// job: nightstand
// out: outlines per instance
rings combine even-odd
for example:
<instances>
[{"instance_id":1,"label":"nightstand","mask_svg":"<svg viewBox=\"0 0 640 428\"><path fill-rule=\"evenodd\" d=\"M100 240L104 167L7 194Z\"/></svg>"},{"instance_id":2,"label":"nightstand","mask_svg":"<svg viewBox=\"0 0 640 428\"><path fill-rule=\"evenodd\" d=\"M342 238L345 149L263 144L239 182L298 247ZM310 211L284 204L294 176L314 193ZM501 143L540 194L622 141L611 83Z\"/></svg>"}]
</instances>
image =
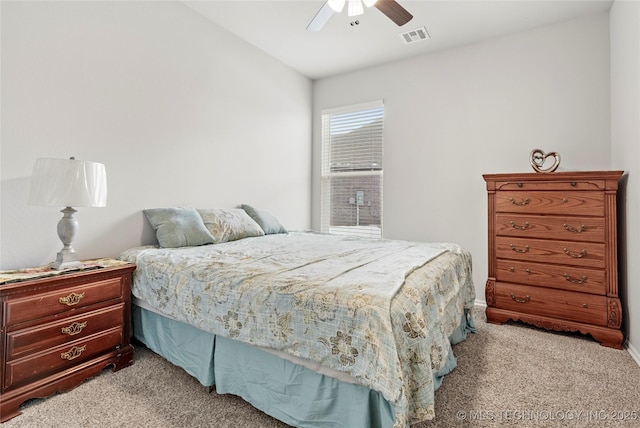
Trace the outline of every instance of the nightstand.
<instances>
[{"instance_id":1,"label":"nightstand","mask_svg":"<svg viewBox=\"0 0 640 428\"><path fill-rule=\"evenodd\" d=\"M131 311L131 299L130 294L132 275L135 265L112 259L83 261L84 269L59 272L42 267L15 271L0 271L0 309L2 357L0 364L0 423L20 415L19 406L26 400L72 389L88 378L96 375L110 364L115 371L133 364L133 348L130 343Z\"/></svg>"}]
</instances>

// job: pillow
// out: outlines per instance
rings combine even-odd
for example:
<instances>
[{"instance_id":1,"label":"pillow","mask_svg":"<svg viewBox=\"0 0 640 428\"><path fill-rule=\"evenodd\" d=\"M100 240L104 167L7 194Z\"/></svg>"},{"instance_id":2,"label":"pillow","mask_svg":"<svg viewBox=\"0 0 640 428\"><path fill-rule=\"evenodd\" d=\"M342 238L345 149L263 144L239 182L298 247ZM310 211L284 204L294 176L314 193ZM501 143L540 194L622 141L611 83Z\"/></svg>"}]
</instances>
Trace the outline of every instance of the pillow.
<instances>
[{"instance_id":1,"label":"pillow","mask_svg":"<svg viewBox=\"0 0 640 428\"><path fill-rule=\"evenodd\" d=\"M242 209L235 208L233 209L198 209L197 211L200 215L205 226L213 237L216 243L222 243L236 240L248 237L263 236L264 233L260 226Z\"/></svg>"},{"instance_id":2,"label":"pillow","mask_svg":"<svg viewBox=\"0 0 640 428\"><path fill-rule=\"evenodd\" d=\"M143 211L155 231L160 246L166 248L173 248L189 246L196 246L214 243L214 239L203 223L202 219L198 213L194 208L187 208L178 207L172 208L145 209Z\"/></svg>"},{"instance_id":3,"label":"pillow","mask_svg":"<svg viewBox=\"0 0 640 428\"><path fill-rule=\"evenodd\" d=\"M245 204L240 205L245 212L261 227L265 234L269 234L288 233L286 229L282 226L276 217L268 211L260 209L260 210Z\"/></svg>"}]
</instances>

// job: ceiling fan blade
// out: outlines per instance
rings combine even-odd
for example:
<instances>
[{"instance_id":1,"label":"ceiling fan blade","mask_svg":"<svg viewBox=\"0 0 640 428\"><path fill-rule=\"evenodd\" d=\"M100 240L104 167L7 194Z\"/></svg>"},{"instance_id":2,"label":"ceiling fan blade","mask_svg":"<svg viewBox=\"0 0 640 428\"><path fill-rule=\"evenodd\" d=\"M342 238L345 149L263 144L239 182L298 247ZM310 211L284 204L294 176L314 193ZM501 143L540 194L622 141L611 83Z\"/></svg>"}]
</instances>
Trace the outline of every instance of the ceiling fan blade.
<instances>
[{"instance_id":1,"label":"ceiling fan blade","mask_svg":"<svg viewBox=\"0 0 640 428\"><path fill-rule=\"evenodd\" d=\"M334 12L327 0L308 25L306 29L310 31L320 31L332 16Z\"/></svg>"},{"instance_id":2,"label":"ceiling fan blade","mask_svg":"<svg viewBox=\"0 0 640 428\"><path fill-rule=\"evenodd\" d=\"M377 0L374 6L384 14L395 23L399 26L403 25L410 21L414 17L408 11L394 0Z\"/></svg>"}]
</instances>

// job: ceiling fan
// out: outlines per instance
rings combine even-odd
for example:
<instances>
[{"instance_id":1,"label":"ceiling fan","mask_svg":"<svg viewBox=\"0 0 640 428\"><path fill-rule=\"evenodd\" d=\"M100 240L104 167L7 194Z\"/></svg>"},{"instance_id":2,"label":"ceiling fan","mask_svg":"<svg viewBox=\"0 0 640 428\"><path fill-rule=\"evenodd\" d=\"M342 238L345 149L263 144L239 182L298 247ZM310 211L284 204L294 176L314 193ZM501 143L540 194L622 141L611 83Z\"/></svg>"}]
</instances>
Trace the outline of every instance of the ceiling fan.
<instances>
[{"instance_id":1,"label":"ceiling fan","mask_svg":"<svg viewBox=\"0 0 640 428\"><path fill-rule=\"evenodd\" d=\"M328 21L334 13L340 13L348 1L348 15L351 17L360 15L364 13L364 6L370 7L373 6L379 10L400 27L410 21L414 17L395 0L327 0L307 26L307 30L312 31L320 31Z\"/></svg>"}]
</instances>

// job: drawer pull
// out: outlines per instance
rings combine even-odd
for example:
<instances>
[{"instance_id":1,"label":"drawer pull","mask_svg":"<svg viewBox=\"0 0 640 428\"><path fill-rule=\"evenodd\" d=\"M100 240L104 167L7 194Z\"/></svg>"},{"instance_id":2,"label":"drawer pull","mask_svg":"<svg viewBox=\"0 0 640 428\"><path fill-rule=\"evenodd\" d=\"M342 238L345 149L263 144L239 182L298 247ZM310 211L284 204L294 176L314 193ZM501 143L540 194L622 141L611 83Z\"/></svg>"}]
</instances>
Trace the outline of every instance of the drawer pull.
<instances>
[{"instance_id":1,"label":"drawer pull","mask_svg":"<svg viewBox=\"0 0 640 428\"><path fill-rule=\"evenodd\" d=\"M84 292L80 294L74 293L72 293L64 297L59 298L59 303L64 304L68 306L72 306L78 304L85 296Z\"/></svg>"},{"instance_id":2,"label":"drawer pull","mask_svg":"<svg viewBox=\"0 0 640 428\"><path fill-rule=\"evenodd\" d=\"M522 230L528 229L530 225L529 222L525 222L524 225L519 225L514 222L515 221L510 221L511 226L515 229Z\"/></svg>"},{"instance_id":3,"label":"drawer pull","mask_svg":"<svg viewBox=\"0 0 640 428\"><path fill-rule=\"evenodd\" d=\"M581 258L586 257L587 253L587 251L583 249L582 251L578 253L572 252L569 249L565 248L563 250L565 254L575 258Z\"/></svg>"},{"instance_id":4,"label":"drawer pull","mask_svg":"<svg viewBox=\"0 0 640 428\"><path fill-rule=\"evenodd\" d=\"M566 280L571 282L575 284L581 284L587 281L587 277L583 275L581 279L573 278L569 275L565 273L564 276Z\"/></svg>"},{"instance_id":5,"label":"drawer pull","mask_svg":"<svg viewBox=\"0 0 640 428\"><path fill-rule=\"evenodd\" d=\"M516 252L521 253L525 253L529 251L529 245L525 245L524 249L520 249L515 246L514 244L510 244L511 249Z\"/></svg>"},{"instance_id":6,"label":"drawer pull","mask_svg":"<svg viewBox=\"0 0 640 428\"><path fill-rule=\"evenodd\" d=\"M522 206L526 205L530 203L530 199L529 198L525 198L525 199L521 201L517 201L513 198L509 198L510 202L515 205Z\"/></svg>"},{"instance_id":7,"label":"drawer pull","mask_svg":"<svg viewBox=\"0 0 640 428\"><path fill-rule=\"evenodd\" d=\"M86 345L80 347L76 346L75 346L68 351L66 352L61 353L61 359L70 360L72 360L78 358L86 349Z\"/></svg>"},{"instance_id":8,"label":"drawer pull","mask_svg":"<svg viewBox=\"0 0 640 428\"><path fill-rule=\"evenodd\" d=\"M588 304L585 303L581 306L583 306L583 308L588 308Z\"/></svg>"},{"instance_id":9,"label":"drawer pull","mask_svg":"<svg viewBox=\"0 0 640 428\"><path fill-rule=\"evenodd\" d=\"M87 325L87 321L81 323L75 322L68 326L61 329L61 332L70 336L76 335L80 333Z\"/></svg>"},{"instance_id":10,"label":"drawer pull","mask_svg":"<svg viewBox=\"0 0 640 428\"><path fill-rule=\"evenodd\" d=\"M575 228L570 226L566 224L563 225L565 229L566 230L573 233L580 233L586 230L587 227L584 224L580 226L580 229Z\"/></svg>"},{"instance_id":11,"label":"drawer pull","mask_svg":"<svg viewBox=\"0 0 640 428\"><path fill-rule=\"evenodd\" d=\"M509 267L509 271L511 272L515 272L515 267ZM526 268L525 271L528 274L532 273L531 272L529 268Z\"/></svg>"},{"instance_id":12,"label":"drawer pull","mask_svg":"<svg viewBox=\"0 0 640 428\"><path fill-rule=\"evenodd\" d=\"M512 292L510 295L513 301L517 302L518 303L526 303L530 302L530 296L528 295L523 299L516 297Z\"/></svg>"},{"instance_id":13,"label":"drawer pull","mask_svg":"<svg viewBox=\"0 0 640 428\"><path fill-rule=\"evenodd\" d=\"M568 199L567 198L563 198L562 201L563 203L567 203L568 201Z\"/></svg>"}]
</instances>

